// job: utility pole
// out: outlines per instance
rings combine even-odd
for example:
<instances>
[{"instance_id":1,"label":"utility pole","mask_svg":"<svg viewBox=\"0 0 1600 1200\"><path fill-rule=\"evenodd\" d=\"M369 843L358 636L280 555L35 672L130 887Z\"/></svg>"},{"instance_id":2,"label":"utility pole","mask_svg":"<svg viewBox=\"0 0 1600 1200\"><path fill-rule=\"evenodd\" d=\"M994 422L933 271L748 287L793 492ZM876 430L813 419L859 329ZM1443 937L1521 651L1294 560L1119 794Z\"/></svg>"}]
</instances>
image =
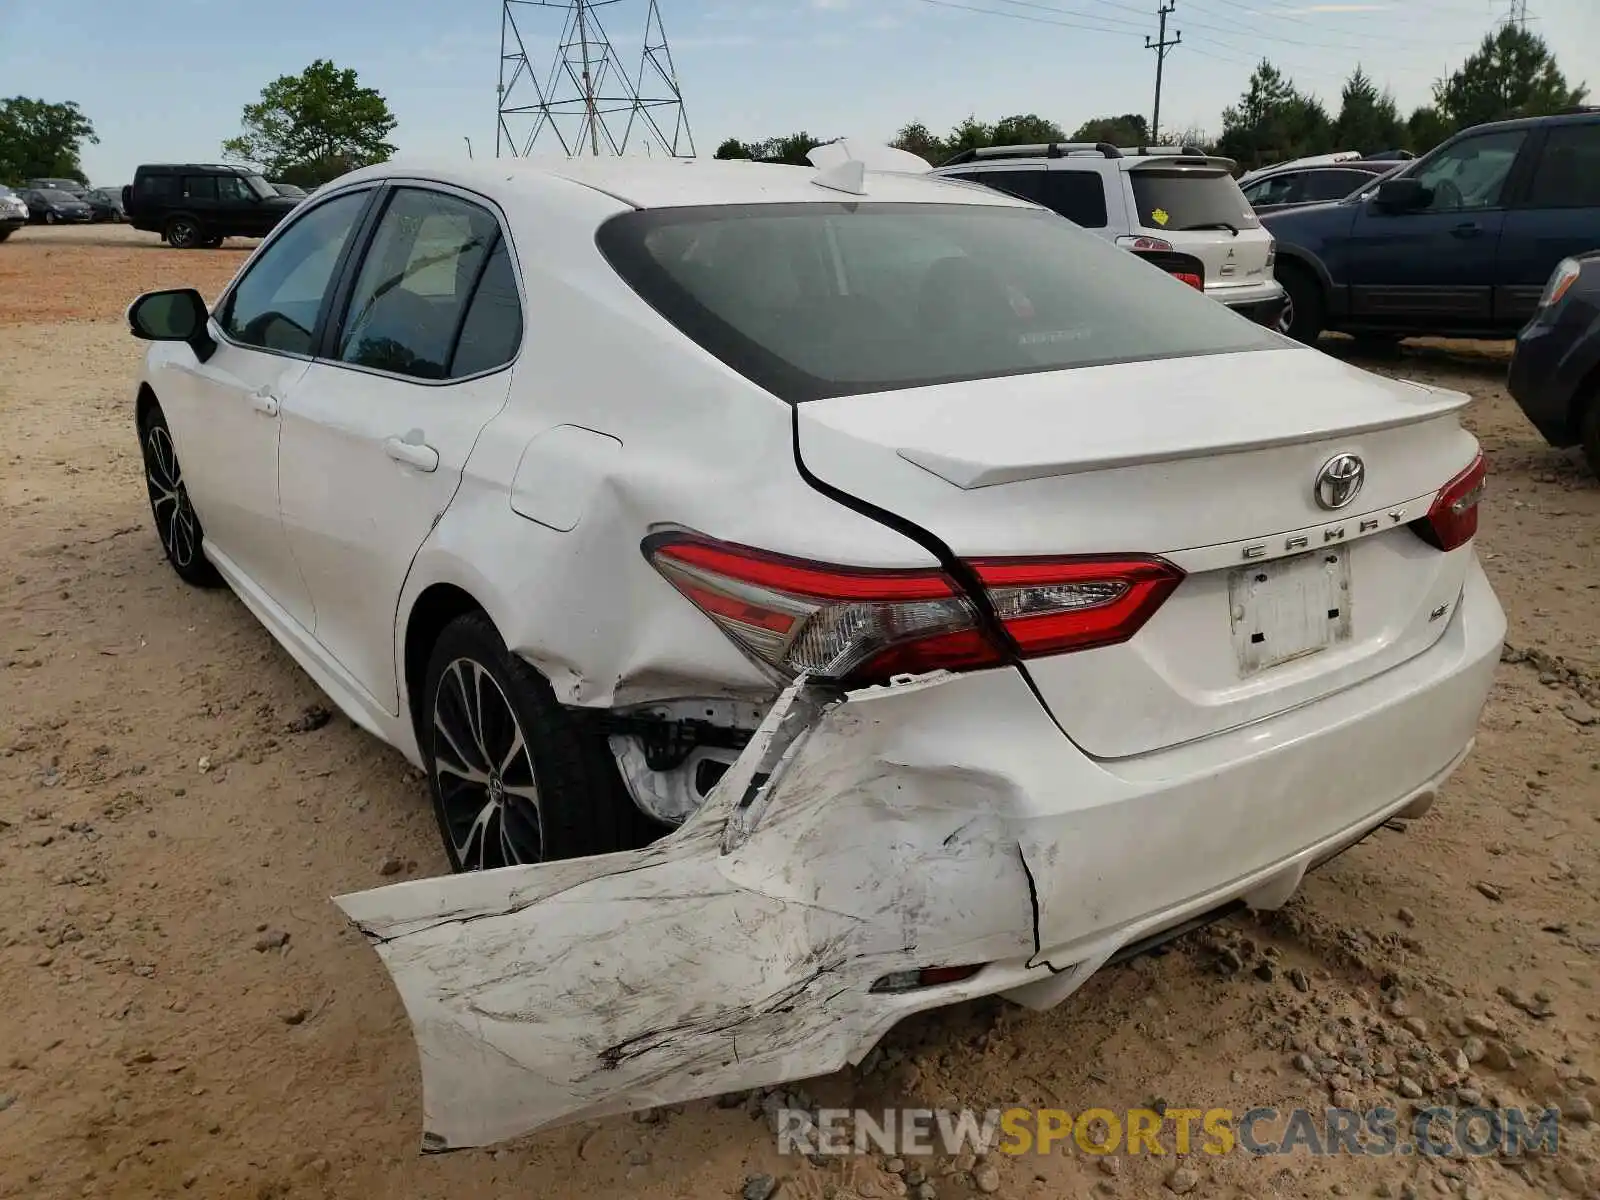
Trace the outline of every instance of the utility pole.
<instances>
[{"instance_id":1,"label":"utility pole","mask_svg":"<svg viewBox=\"0 0 1600 1200\"><path fill-rule=\"evenodd\" d=\"M1159 126L1164 60L1171 49L1181 43L1181 32L1176 32L1170 41L1166 37L1167 17L1175 11L1176 0L1169 0L1158 7L1159 28L1157 40L1153 41L1146 35L1145 48L1156 50L1157 60L1154 105L1150 131L1150 141L1152 145L1159 145Z\"/></svg>"},{"instance_id":2,"label":"utility pole","mask_svg":"<svg viewBox=\"0 0 1600 1200\"><path fill-rule=\"evenodd\" d=\"M576 0L576 24L581 48L582 66L582 83L589 127L592 153L599 156L599 123L595 102L594 89L591 75L589 47L588 43L585 0Z\"/></svg>"}]
</instances>

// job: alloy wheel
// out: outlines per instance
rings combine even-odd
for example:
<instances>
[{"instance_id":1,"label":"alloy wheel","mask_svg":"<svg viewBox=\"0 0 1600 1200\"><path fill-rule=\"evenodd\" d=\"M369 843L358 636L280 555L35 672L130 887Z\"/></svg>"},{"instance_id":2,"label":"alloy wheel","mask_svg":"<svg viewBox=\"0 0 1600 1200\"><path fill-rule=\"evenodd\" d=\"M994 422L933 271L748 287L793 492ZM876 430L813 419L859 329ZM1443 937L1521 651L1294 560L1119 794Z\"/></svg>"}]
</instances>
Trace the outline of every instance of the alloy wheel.
<instances>
[{"instance_id":1,"label":"alloy wheel","mask_svg":"<svg viewBox=\"0 0 1600 1200\"><path fill-rule=\"evenodd\" d=\"M1277 330L1284 335L1290 335L1294 320L1294 306L1292 297L1285 294L1285 300L1277 324Z\"/></svg>"},{"instance_id":2,"label":"alloy wheel","mask_svg":"<svg viewBox=\"0 0 1600 1200\"><path fill-rule=\"evenodd\" d=\"M496 679L477 661L465 657L452 660L440 680L434 700L432 766L447 833L457 862L462 870L477 870L542 861L543 839L540 805L530 749L516 713Z\"/></svg>"},{"instance_id":3,"label":"alloy wheel","mask_svg":"<svg viewBox=\"0 0 1600 1200\"><path fill-rule=\"evenodd\" d=\"M197 524L192 506L183 483L177 457L167 429L158 423L147 431L144 446L147 485L157 530L164 549L179 568L186 568L194 562L198 549Z\"/></svg>"}]
</instances>

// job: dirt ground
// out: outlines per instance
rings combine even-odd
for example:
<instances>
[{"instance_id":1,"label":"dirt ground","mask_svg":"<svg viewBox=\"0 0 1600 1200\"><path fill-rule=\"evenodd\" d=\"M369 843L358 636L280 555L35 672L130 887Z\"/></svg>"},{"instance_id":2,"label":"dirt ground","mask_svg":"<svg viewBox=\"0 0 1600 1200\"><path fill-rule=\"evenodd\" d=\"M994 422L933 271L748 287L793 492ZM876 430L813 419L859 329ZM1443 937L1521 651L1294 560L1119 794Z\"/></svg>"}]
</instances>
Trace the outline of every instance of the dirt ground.
<instances>
[{"instance_id":1,"label":"dirt ground","mask_svg":"<svg viewBox=\"0 0 1600 1200\"><path fill-rule=\"evenodd\" d=\"M126 229L25 230L0 248L0 442L5 448L0 617L0 1196L431 1197L764 1197L770 1175L784 1200L896 1196L1111 1197L1437 1196L1600 1196L1597 988L1600 972L1600 489L1574 457L1546 448L1503 391L1506 347L1427 343L1369 367L1470 391L1469 420L1493 459L1480 547L1510 617L1509 648L1473 755L1426 818L1376 835L1315 875L1285 912L1237 919L1093 979L1071 1002L1042 1015L990 1001L902 1025L865 1066L802 1087L814 1101L857 1105L1235 1108L1330 1103L1563 1105L1559 1155L1433 1161L1392 1157L1092 1158L1082 1153L885 1163L875 1156L815 1163L779 1153L757 1098L698 1102L650 1118L601 1120L489 1151L420 1158L420 1074L402 1010L376 958L327 898L444 866L419 777L397 756L338 716L322 722L320 693L229 593L186 589L164 564L149 519L132 428L132 382L140 351L123 326L123 308L140 289L191 283L213 297L243 260L243 250L174 252Z\"/></svg>"}]
</instances>

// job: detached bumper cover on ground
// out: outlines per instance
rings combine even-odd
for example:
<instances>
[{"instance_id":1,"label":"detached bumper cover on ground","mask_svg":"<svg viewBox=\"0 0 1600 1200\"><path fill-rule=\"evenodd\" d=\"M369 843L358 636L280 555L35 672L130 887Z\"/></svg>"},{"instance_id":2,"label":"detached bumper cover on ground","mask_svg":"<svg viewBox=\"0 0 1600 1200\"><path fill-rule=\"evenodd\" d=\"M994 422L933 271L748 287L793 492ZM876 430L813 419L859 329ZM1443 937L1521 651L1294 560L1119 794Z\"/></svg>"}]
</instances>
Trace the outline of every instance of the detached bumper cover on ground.
<instances>
[{"instance_id":1,"label":"detached bumper cover on ground","mask_svg":"<svg viewBox=\"0 0 1600 1200\"><path fill-rule=\"evenodd\" d=\"M426 1150L475 1146L574 1120L822 1074L861 1058L894 1023L913 1011L999 991L1038 1008L1060 1002L1122 946L1237 897L1263 908L1283 903L1309 867L1398 811L1420 809L1469 747L1504 636L1504 615L1476 563L1444 636L1427 652L1380 676L1312 705L1165 752L1103 763L1086 758L1055 726L1015 669L931 678L834 698L798 685L788 690L707 804L674 835L638 852L403 883L337 900L377 947L413 1022L423 1068ZM870 991L874 980L909 968L990 963L963 982L896 995Z\"/></svg>"}]
</instances>

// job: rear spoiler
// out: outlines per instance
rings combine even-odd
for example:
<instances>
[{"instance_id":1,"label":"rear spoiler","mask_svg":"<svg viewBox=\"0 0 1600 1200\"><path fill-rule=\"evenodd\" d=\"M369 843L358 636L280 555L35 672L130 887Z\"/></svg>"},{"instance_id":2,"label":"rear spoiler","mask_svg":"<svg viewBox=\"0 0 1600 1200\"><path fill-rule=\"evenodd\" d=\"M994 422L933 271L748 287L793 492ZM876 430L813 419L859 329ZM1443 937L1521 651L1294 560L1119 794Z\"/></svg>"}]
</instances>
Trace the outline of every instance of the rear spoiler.
<instances>
[{"instance_id":1,"label":"rear spoiler","mask_svg":"<svg viewBox=\"0 0 1600 1200\"><path fill-rule=\"evenodd\" d=\"M1236 160L1220 156L1208 155L1202 151L1192 154L1184 153L1171 155L1165 154L1138 158L1129 164L1127 170L1132 171L1174 167L1204 167L1222 170L1232 175L1237 168Z\"/></svg>"}]
</instances>

